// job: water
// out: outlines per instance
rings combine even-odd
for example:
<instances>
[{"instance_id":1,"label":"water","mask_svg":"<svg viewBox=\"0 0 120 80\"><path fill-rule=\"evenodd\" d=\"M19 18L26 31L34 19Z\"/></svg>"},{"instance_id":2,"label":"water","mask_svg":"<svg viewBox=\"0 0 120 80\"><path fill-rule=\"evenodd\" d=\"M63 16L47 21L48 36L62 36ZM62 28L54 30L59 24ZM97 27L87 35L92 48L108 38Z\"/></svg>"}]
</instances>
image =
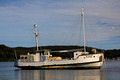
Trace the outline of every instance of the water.
<instances>
[{"instance_id":1,"label":"water","mask_svg":"<svg viewBox=\"0 0 120 80\"><path fill-rule=\"evenodd\" d=\"M11 62L0 62L0 80L120 80L120 61L110 60L109 61L105 61L105 62L102 67L101 69L89 70L21 70L17 68L13 67L13 64L15 63Z\"/></svg>"}]
</instances>

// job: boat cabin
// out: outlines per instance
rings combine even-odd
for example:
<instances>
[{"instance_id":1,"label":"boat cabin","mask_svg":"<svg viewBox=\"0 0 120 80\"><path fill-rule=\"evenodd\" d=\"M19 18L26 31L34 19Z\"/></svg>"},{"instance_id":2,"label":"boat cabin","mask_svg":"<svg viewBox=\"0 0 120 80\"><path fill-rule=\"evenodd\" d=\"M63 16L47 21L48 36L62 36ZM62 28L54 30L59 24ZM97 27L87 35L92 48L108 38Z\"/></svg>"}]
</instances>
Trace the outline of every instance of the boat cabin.
<instances>
[{"instance_id":1,"label":"boat cabin","mask_svg":"<svg viewBox=\"0 0 120 80\"><path fill-rule=\"evenodd\" d=\"M29 62L40 61L40 62L47 61L59 60L63 60L62 59L61 57L52 57L51 53L50 55L50 50L42 50L44 51L39 51L35 53L37 54L29 54L29 53L26 55L20 55L20 57L19 61L27 62L31 61ZM74 55L72 59L76 59L80 56L82 55L86 55L90 53L88 52L83 52L79 50L80 51L74 51L73 53Z\"/></svg>"},{"instance_id":2,"label":"boat cabin","mask_svg":"<svg viewBox=\"0 0 120 80\"><path fill-rule=\"evenodd\" d=\"M82 55L86 55L90 53L89 52L85 52L78 51L74 52L74 59L76 59L80 56Z\"/></svg>"},{"instance_id":3,"label":"boat cabin","mask_svg":"<svg viewBox=\"0 0 120 80\"><path fill-rule=\"evenodd\" d=\"M28 54L26 55L20 55L20 61L25 61L25 62L29 61L33 62L32 61L36 60L36 58L34 54Z\"/></svg>"}]
</instances>

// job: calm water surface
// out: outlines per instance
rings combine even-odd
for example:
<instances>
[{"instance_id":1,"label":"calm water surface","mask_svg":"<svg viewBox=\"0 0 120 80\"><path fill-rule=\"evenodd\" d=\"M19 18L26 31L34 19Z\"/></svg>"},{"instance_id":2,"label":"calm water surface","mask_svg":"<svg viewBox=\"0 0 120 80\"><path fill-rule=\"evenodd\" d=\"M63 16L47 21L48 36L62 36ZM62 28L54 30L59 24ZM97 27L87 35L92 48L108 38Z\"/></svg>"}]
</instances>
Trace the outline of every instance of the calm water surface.
<instances>
[{"instance_id":1,"label":"calm water surface","mask_svg":"<svg viewBox=\"0 0 120 80\"><path fill-rule=\"evenodd\" d=\"M12 66L15 64L12 62L0 62L0 80L120 80L120 61L110 60L109 61L105 61L101 69L89 70L21 70Z\"/></svg>"}]
</instances>

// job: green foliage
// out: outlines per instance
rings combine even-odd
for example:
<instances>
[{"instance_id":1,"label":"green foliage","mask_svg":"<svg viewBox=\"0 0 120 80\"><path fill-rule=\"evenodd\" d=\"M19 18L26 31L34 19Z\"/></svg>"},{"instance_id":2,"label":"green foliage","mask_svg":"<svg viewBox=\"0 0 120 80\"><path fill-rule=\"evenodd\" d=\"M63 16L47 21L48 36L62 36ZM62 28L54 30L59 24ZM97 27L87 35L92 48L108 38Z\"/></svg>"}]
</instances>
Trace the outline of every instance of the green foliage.
<instances>
[{"instance_id":1,"label":"green foliage","mask_svg":"<svg viewBox=\"0 0 120 80\"><path fill-rule=\"evenodd\" d=\"M24 48L22 47L10 48L4 45L0 45L0 61L14 61L15 59L15 52L16 52L18 59L20 55L23 54L27 54L29 51L29 53L33 53L33 52L32 48Z\"/></svg>"},{"instance_id":2,"label":"green foliage","mask_svg":"<svg viewBox=\"0 0 120 80\"><path fill-rule=\"evenodd\" d=\"M18 57L19 59L20 55L30 53L30 54L34 54L36 49L34 48L36 47L26 47L28 48L23 47L19 47L11 48L4 45L0 45L0 61L14 61L15 59L15 51L17 55L17 59ZM44 49L48 49L52 51L62 50L77 49L84 48L81 46L41 46L43 47L39 47L39 49L44 50ZM117 49L111 50L107 50L97 49L98 52L104 52L105 58L110 58L108 59L116 58L120 57L120 49L116 50ZM60 56L65 59L66 58L72 58L73 57L73 53L71 52L67 53L63 54L65 53L60 54L62 53L58 54L60 53L50 53L54 56ZM87 47L86 49L91 55L91 50L94 48L90 47Z\"/></svg>"},{"instance_id":3,"label":"green foliage","mask_svg":"<svg viewBox=\"0 0 120 80\"><path fill-rule=\"evenodd\" d=\"M114 49L112 50L105 50L105 54L104 52L105 58L113 59L114 58L115 59L120 58L120 49Z\"/></svg>"}]
</instances>

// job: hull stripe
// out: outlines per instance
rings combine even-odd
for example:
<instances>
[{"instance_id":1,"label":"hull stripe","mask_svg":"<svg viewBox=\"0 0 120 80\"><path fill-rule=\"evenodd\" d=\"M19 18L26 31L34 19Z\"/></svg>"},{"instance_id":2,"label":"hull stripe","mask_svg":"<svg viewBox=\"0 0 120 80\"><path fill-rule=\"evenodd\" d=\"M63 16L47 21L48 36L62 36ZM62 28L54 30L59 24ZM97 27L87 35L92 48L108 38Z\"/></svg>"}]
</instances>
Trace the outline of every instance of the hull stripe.
<instances>
[{"instance_id":1,"label":"hull stripe","mask_svg":"<svg viewBox=\"0 0 120 80\"><path fill-rule=\"evenodd\" d=\"M93 69L100 68L100 66L88 67L80 67L80 66L89 64L101 62L99 61L95 62L83 63L69 64L56 65L52 65L40 66L15 66L23 69L56 69L54 68L59 69L64 68L62 69L71 68L72 69L77 68L82 69L80 68L84 69L89 68L90 69L91 67L91 69L95 68ZM63 66L65 67L62 67Z\"/></svg>"}]
</instances>

